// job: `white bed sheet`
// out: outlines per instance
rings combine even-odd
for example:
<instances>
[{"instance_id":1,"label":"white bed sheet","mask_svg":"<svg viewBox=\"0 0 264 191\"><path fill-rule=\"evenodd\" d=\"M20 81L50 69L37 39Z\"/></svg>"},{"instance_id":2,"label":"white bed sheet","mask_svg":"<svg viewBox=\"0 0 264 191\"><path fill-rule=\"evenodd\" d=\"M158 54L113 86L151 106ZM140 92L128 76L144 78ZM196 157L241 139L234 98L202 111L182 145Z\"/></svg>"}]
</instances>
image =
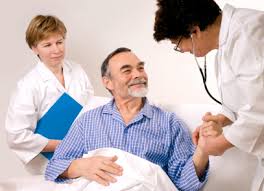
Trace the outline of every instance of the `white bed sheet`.
<instances>
[{"instance_id":1,"label":"white bed sheet","mask_svg":"<svg viewBox=\"0 0 264 191\"><path fill-rule=\"evenodd\" d=\"M13 178L8 180L0 181L0 191L67 191L164 191L178 191L167 175L159 166L139 157L118 149L112 148L102 148L90 152L83 157L99 156L111 156L116 155L118 158L117 163L122 166L124 170L122 176L116 177L118 182L113 183L106 187L99 184L93 181L90 181L84 178L73 179L70 183L62 184L56 184L50 181L45 181L43 175L35 176L30 176L17 179Z\"/></svg>"}]
</instances>

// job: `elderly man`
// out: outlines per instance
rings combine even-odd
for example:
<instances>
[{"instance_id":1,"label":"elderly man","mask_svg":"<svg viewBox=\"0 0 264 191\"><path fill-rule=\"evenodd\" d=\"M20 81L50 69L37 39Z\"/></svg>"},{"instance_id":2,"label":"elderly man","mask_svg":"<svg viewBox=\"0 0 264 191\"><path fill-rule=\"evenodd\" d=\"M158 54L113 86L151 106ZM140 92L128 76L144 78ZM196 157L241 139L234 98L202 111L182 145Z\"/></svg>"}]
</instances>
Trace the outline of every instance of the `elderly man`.
<instances>
[{"instance_id":1,"label":"elderly man","mask_svg":"<svg viewBox=\"0 0 264 191\"><path fill-rule=\"evenodd\" d=\"M110 183L117 182L115 176L121 176L123 169L116 163L117 157L115 156L110 157L98 156L86 158L80 158L85 154L95 149L107 147L117 148L140 157L158 165L164 170L176 187L180 190L199 190L207 180L208 164L208 153L204 153L200 144L204 140L200 139L197 148L192 143L191 138L183 122L172 113L164 111L154 106L150 105L146 97L148 82L148 78L144 68L144 64L129 48L119 48L110 54L103 63L101 68L103 85L113 94L113 99L107 104L85 113L75 122L70 131L56 150L54 156L47 166L46 175L46 179L58 182L63 182L70 178L84 177L88 179L99 183L106 186Z\"/></svg>"}]
</instances>

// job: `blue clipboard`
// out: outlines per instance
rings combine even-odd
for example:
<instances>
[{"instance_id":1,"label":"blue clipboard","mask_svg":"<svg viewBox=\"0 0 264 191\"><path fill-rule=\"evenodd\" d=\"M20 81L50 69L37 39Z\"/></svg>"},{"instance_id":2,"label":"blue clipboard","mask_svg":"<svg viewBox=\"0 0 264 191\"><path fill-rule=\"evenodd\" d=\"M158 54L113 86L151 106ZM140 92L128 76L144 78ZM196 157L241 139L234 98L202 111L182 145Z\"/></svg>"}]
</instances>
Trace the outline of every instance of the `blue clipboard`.
<instances>
[{"instance_id":1,"label":"blue clipboard","mask_svg":"<svg viewBox=\"0 0 264 191\"><path fill-rule=\"evenodd\" d=\"M37 123L35 133L40 134L45 137L49 139L53 139L62 140L65 136L70 128L73 122L81 110L82 109L82 105L81 105L70 96L66 93L63 93L61 97L58 98L58 99L52 106ZM40 153L43 154L46 158L50 160L53 156L53 152L44 152Z\"/></svg>"}]
</instances>

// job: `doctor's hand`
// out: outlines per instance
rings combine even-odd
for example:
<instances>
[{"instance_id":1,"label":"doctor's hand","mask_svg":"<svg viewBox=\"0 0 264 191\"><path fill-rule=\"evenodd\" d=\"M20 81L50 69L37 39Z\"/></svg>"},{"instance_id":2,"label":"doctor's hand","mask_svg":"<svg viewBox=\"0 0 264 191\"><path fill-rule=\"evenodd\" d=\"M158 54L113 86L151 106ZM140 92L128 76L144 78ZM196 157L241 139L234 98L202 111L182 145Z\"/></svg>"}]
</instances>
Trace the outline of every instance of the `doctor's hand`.
<instances>
[{"instance_id":1,"label":"doctor's hand","mask_svg":"<svg viewBox=\"0 0 264 191\"><path fill-rule=\"evenodd\" d=\"M200 139L205 138L210 136L212 137L216 137L222 134L222 127L218 126L215 122L211 121L208 122L203 122L203 124L196 128L192 134L192 140L195 145L199 145L198 144L200 140Z\"/></svg>"},{"instance_id":2,"label":"doctor's hand","mask_svg":"<svg viewBox=\"0 0 264 191\"><path fill-rule=\"evenodd\" d=\"M213 121L219 125L219 126L223 127L231 124L232 122L231 120L224 115L222 114L213 115L209 112L207 112L202 118L203 121L206 122Z\"/></svg>"},{"instance_id":3,"label":"doctor's hand","mask_svg":"<svg viewBox=\"0 0 264 191\"><path fill-rule=\"evenodd\" d=\"M199 138L197 147L201 150L208 155L219 156L223 154L226 150L234 146L225 138L223 134L220 134L222 135L216 137L210 136L206 137L202 136Z\"/></svg>"},{"instance_id":4,"label":"doctor's hand","mask_svg":"<svg viewBox=\"0 0 264 191\"><path fill-rule=\"evenodd\" d=\"M93 156L95 157L83 158L82 158L74 160L68 169L67 172L62 174L62 176L67 176L65 177L72 178L83 177L89 180L94 181L102 185L107 186L111 183L118 181L112 176L116 175L117 176L121 176L123 172L123 168L119 165L115 163L117 160L117 156L110 157L98 156Z\"/></svg>"},{"instance_id":5,"label":"doctor's hand","mask_svg":"<svg viewBox=\"0 0 264 191\"><path fill-rule=\"evenodd\" d=\"M43 152L54 152L57 146L60 144L61 140L49 140L47 145L46 145L42 151Z\"/></svg>"},{"instance_id":6,"label":"doctor's hand","mask_svg":"<svg viewBox=\"0 0 264 191\"><path fill-rule=\"evenodd\" d=\"M197 145L200 136L206 136L204 137L211 136L216 137L222 134L222 129L223 127L232 123L232 121L228 119L228 118L221 114L213 115L209 112L207 112L202 118L203 122L200 126L196 128L192 134L192 140L195 145Z\"/></svg>"},{"instance_id":7,"label":"doctor's hand","mask_svg":"<svg viewBox=\"0 0 264 191\"><path fill-rule=\"evenodd\" d=\"M207 137L208 136L212 136L216 137L222 134L223 129L222 131L223 124L220 116L218 115L213 115L209 112L208 112L203 116L202 121L203 119L203 123L200 127L200 135L203 136Z\"/></svg>"}]
</instances>

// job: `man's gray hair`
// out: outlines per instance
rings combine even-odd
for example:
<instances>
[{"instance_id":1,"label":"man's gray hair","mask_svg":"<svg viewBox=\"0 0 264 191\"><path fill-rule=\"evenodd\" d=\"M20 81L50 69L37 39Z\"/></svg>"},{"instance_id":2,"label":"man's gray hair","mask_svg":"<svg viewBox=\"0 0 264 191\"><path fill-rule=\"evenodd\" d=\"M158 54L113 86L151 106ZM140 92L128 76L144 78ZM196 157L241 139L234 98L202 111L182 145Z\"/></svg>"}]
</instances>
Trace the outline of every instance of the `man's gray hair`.
<instances>
[{"instance_id":1,"label":"man's gray hair","mask_svg":"<svg viewBox=\"0 0 264 191\"><path fill-rule=\"evenodd\" d=\"M103 62L101 66L101 75L102 77L106 76L110 76L110 73L108 68L109 66L109 60L114 56L120 53L125 52L131 52L131 49L125 47L121 47L119 48L118 48L109 54Z\"/></svg>"}]
</instances>

